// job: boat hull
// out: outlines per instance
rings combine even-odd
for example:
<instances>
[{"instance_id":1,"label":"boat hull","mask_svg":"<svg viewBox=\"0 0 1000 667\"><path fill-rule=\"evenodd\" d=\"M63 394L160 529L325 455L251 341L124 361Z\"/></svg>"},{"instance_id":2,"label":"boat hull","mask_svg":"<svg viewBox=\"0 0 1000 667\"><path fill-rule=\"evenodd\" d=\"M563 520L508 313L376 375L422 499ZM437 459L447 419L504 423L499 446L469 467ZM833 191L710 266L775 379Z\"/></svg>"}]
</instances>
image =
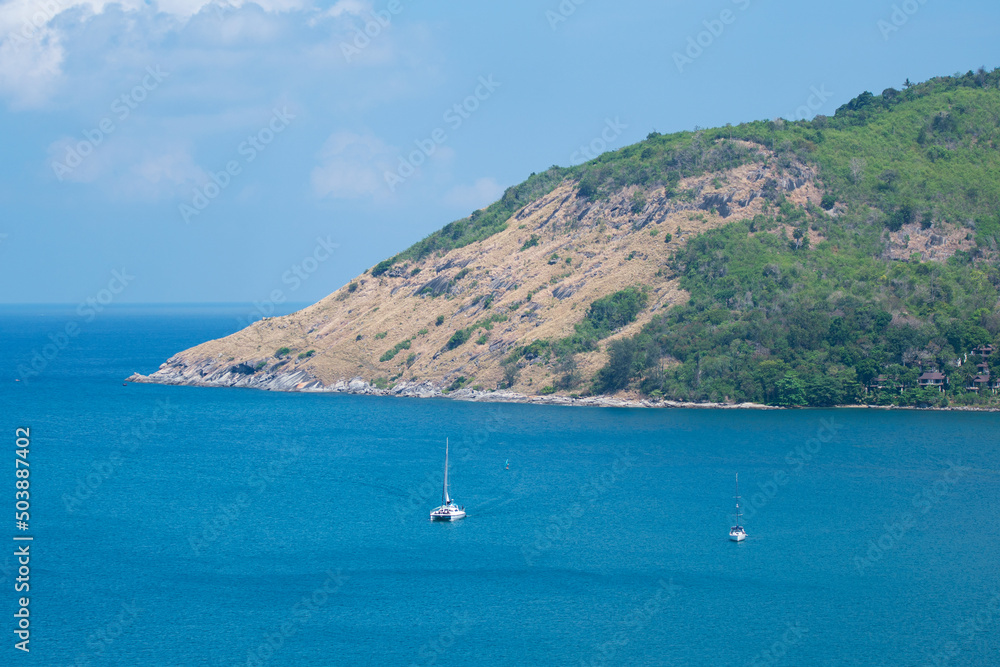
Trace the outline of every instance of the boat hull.
<instances>
[{"instance_id":1,"label":"boat hull","mask_svg":"<svg viewBox=\"0 0 1000 667\"><path fill-rule=\"evenodd\" d=\"M739 532L735 532L731 531L730 536L729 535L731 541L740 542L746 540L746 533L741 531Z\"/></svg>"},{"instance_id":2,"label":"boat hull","mask_svg":"<svg viewBox=\"0 0 1000 667\"><path fill-rule=\"evenodd\" d=\"M430 519L433 521L455 521L465 518L466 514L463 509L456 508L440 507L433 510L430 514Z\"/></svg>"}]
</instances>

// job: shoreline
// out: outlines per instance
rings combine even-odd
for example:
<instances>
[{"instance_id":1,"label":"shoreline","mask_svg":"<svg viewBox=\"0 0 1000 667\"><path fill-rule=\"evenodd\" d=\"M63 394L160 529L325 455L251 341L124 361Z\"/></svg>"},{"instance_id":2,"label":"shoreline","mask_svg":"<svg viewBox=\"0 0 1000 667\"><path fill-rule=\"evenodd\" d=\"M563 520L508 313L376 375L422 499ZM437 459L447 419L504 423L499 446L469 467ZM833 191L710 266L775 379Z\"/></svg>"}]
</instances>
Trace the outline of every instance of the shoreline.
<instances>
[{"instance_id":1,"label":"shoreline","mask_svg":"<svg viewBox=\"0 0 1000 667\"><path fill-rule=\"evenodd\" d=\"M135 373L124 380L131 383L220 388L238 388L295 393L326 393L411 398L441 398L471 402L526 404L589 407L677 409L764 410L794 410L851 409L976 412L1000 412L1000 408L967 406L929 407L860 404L819 407L799 406L793 407L773 406L751 402L739 403L686 402L682 401L619 398L604 395L577 398L553 395L529 395L503 390L485 391L463 388L447 393L429 381L422 383L402 383L391 388L380 389L357 377L348 381L342 380L330 385L324 385L315 379L294 383L270 381L264 382L203 382L170 378L156 378Z\"/></svg>"}]
</instances>

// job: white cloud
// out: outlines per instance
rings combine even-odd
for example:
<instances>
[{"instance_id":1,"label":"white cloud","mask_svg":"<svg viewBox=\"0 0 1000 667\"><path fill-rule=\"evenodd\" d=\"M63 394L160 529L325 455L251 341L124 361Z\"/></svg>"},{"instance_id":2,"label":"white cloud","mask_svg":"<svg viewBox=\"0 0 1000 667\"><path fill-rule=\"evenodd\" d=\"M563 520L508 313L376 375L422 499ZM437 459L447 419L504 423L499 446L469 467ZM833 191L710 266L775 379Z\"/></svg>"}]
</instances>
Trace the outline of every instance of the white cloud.
<instances>
[{"instance_id":1,"label":"white cloud","mask_svg":"<svg viewBox=\"0 0 1000 667\"><path fill-rule=\"evenodd\" d=\"M49 165L55 178L67 183L99 183L101 187L112 192L117 198L135 200L152 200L188 194L191 189L206 181L209 176L193 160L190 149L170 143L156 142L141 145L127 138L105 137L96 145L86 139L63 137L49 145Z\"/></svg>"},{"instance_id":2,"label":"white cloud","mask_svg":"<svg viewBox=\"0 0 1000 667\"><path fill-rule=\"evenodd\" d=\"M39 108L45 106L62 82L68 44L74 38L85 39L89 27L109 9L109 14L120 13L124 18L116 47L103 50L104 65L117 62L120 51L128 59L131 46L161 40L166 32L183 30L190 19L204 10L216 14L215 32L224 44L243 39L266 39L275 35L274 27L254 16L238 13L241 8L254 6L271 15L309 9L309 0L153 0L15 0L0 5L0 96L7 98L14 109Z\"/></svg>"},{"instance_id":3,"label":"white cloud","mask_svg":"<svg viewBox=\"0 0 1000 667\"><path fill-rule=\"evenodd\" d=\"M63 183L86 184L113 199L154 200L179 194L185 197L218 162L213 158L220 138L231 134L235 143L260 127L259 111L287 101L306 108L330 110L320 136L330 137L312 165L311 184L316 196L328 198L392 198L383 174L396 168L400 152L368 132L335 132L365 122L367 111L423 94L440 81L439 46L422 23L402 25L373 39L361 58L346 60L341 46L373 8L372 0L334 0L329 10L307 0L0 0L0 103L15 111L44 110L49 128L33 138L43 170ZM119 111L120 100L145 82L150 67L167 74L164 82L124 118ZM425 167L431 177L440 176L453 151L442 146ZM93 148L86 144L104 119L112 119L115 129ZM88 155L70 156L82 144Z\"/></svg>"},{"instance_id":4,"label":"white cloud","mask_svg":"<svg viewBox=\"0 0 1000 667\"><path fill-rule=\"evenodd\" d=\"M34 108L40 106L51 96L60 80L64 53L59 34L47 26L35 28L29 24L31 39L26 38L18 32L11 32L0 44L0 94L9 98L14 109Z\"/></svg>"},{"instance_id":5,"label":"white cloud","mask_svg":"<svg viewBox=\"0 0 1000 667\"><path fill-rule=\"evenodd\" d=\"M328 138L319 154L320 164L312 170L311 179L314 190L319 197L352 198L390 194L382 174L391 167L392 161L398 154L397 150L387 145L380 139L369 133L362 134L346 131L335 132Z\"/></svg>"},{"instance_id":6,"label":"white cloud","mask_svg":"<svg viewBox=\"0 0 1000 667\"><path fill-rule=\"evenodd\" d=\"M448 205L468 210L474 210L485 207L498 199L505 189L492 177L478 178L473 185L458 185L453 187L445 194L443 199Z\"/></svg>"},{"instance_id":7,"label":"white cloud","mask_svg":"<svg viewBox=\"0 0 1000 667\"><path fill-rule=\"evenodd\" d=\"M210 96L197 99L209 103L221 96L259 91L262 85L276 81L302 89L335 72L349 80L357 92L344 105L376 104L426 89L427 79L442 79L436 60L439 44L419 20L381 31L375 38L358 31L372 20L369 13L376 9L371 0L337 0L327 9L313 0L0 0L0 100L14 110L37 109L54 110L71 108L128 75L128 69L158 62L185 75L185 88L206 87ZM362 77L361 68L379 69L381 75Z\"/></svg>"},{"instance_id":8,"label":"white cloud","mask_svg":"<svg viewBox=\"0 0 1000 667\"><path fill-rule=\"evenodd\" d=\"M176 147L169 147L160 152L144 153L129 173L129 177L123 180L135 192L150 198L157 198L164 195L172 195L182 191L185 192L196 184L207 182L208 177L204 170L196 164L188 150Z\"/></svg>"},{"instance_id":9,"label":"white cloud","mask_svg":"<svg viewBox=\"0 0 1000 667\"><path fill-rule=\"evenodd\" d=\"M365 0L339 0L328 10L327 15L336 18L342 15L360 15L365 11L370 11L372 8L372 3Z\"/></svg>"}]
</instances>

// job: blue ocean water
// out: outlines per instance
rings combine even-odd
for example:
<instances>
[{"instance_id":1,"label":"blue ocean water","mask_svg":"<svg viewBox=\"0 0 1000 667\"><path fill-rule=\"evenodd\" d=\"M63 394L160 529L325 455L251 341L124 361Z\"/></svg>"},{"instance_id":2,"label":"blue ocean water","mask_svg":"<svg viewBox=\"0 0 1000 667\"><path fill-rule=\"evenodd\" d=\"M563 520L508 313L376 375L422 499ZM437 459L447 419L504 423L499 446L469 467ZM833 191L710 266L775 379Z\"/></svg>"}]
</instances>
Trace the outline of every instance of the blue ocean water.
<instances>
[{"instance_id":1,"label":"blue ocean water","mask_svg":"<svg viewBox=\"0 0 1000 667\"><path fill-rule=\"evenodd\" d=\"M247 307L117 307L87 322L71 308L11 307L0 309L0 401L7 456L14 458L16 427L31 427L31 652L15 650L14 464L0 478L7 527L0 529L4 664L67 665L996 665L1000 648L1000 578L995 545L1000 516L997 414L849 410L753 411L589 409L121 384L132 371L150 372L175 351L234 330ZM445 437L451 440L451 491L470 515L456 524L431 524L427 512L439 503ZM737 471L746 508L747 542L729 542ZM79 324L79 334L45 350L69 322Z\"/></svg>"}]
</instances>

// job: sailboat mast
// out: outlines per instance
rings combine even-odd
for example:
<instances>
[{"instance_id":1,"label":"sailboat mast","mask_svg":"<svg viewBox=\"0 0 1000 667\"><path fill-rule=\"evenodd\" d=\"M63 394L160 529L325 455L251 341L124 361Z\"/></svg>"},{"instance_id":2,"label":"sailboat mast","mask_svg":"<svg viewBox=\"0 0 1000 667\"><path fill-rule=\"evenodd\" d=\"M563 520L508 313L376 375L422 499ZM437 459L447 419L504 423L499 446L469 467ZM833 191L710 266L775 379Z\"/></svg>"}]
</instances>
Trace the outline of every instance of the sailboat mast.
<instances>
[{"instance_id":1,"label":"sailboat mast","mask_svg":"<svg viewBox=\"0 0 1000 667\"><path fill-rule=\"evenodd\" d=\"M736 521L737 527L740 523L739 518L740 518L739 505L739 499L740 499L738 487L738 472L736 475L736 493L737 491L736 500Z\"/></svg>"},{"instance_id":2,"label":"sailboat mast","mask_svg":"<svg viewBox=\"0 0 1000 667\"><path fill-rule=\"evenodd\" d=\"M450 501L448 494L448 451L449 447L448 440L446 437L446 457L444 470L443 493L443 504L447 505Z\"/></svg>"}]
</instances>

